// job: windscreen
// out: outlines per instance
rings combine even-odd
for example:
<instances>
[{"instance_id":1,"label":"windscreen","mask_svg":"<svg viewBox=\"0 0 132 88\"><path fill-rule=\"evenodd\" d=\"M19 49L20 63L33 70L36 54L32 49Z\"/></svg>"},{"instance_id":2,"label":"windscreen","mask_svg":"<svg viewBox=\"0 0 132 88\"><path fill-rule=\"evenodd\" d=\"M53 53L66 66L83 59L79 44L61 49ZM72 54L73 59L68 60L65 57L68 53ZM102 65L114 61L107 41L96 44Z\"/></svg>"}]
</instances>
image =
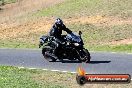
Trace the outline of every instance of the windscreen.
<instances>
[{"instance_id":1,"label":"windscreen","mask_svg":"<svg viewBox=\"0 0 132 88\"><path fill-rule=\"evenodd\" d=\"M73 42L81 42L81 40L80 36L74 33L75 34L71 33L73 34L67 34L66 38L67 36L67 40L68 39L72 41Z\"/></svg>"}]
</instances>

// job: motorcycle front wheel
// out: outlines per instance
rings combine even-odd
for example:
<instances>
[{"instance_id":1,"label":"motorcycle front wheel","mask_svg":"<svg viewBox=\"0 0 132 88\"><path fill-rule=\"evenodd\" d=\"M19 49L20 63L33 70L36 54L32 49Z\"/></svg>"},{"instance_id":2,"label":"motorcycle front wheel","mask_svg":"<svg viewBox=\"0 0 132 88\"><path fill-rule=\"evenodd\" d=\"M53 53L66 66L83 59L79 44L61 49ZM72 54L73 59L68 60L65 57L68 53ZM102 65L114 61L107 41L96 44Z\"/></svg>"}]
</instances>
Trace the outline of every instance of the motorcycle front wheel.
<instances>
[{"instance_id":1,"label":"motorcycle front wheel","mask_svg":"<svg viewBox=\"0 0 132 88\"><path fill-rule=\"evenodd\" d=\"M83 49L80 53L80 60L83 62L89 63L91 58L89 51L87 49Z\"/></svg>"}]
</instances>

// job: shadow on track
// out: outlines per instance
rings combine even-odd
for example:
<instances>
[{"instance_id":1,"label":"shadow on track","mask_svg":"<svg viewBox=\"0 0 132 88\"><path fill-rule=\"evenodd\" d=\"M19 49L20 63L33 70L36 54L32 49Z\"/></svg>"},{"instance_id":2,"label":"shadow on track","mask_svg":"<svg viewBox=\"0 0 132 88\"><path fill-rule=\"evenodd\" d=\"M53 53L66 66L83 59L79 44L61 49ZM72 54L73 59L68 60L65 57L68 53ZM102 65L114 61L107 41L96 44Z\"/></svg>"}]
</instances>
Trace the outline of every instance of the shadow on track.
<instances>
[{"instance_id":1,"label":"shadow on track","mask_svg":"<svg viewBox=\"0 0 132 88\"><path fill-rule=\"evenodd\" d=\"M74 61L68 60L64 60L62 61L54 61L57 62L68 63L83 63L79 61ZM52 62L51 60L50 62Z\"/></svg>"},{"instance_id":2,"label":"shadow on track","mask_svg":"<svg viewBox=\"0 0 132 88\"><path fill-rule=\"evenodd\" d=\"M106 63L110 63L112 61L90 61L89 65L90 64L95 64Z\"/></svg>"},{"instance_id":3,"label":"shadow on track","mask_svg":"<svg viewBox=\"0 0 132 88\"><path fill-rule=\"evenodd\" d=\"M82 62L75 60L77 61L66 60L62 60L64 61L54 61L56 62L69 63L84 63L86 62ZM87 64L95 64L106 63L110 63L112 61L91 61ZM52 62L51 60L50 62Z\"/></svg>"}]
</instances>

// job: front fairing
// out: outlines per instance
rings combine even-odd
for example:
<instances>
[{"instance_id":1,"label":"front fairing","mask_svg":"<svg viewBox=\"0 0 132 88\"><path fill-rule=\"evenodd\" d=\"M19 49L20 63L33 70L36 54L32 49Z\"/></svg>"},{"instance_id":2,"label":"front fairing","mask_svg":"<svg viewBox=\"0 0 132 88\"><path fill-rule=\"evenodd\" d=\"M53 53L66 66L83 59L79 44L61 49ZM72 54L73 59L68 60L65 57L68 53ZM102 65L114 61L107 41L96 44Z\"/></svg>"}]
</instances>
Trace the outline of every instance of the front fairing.
<instances>
[{"instance_id":1,"label":"front fairing","mask_svg":"<svg viewBox=\"0 0 132 88\"><path fill-rule=\"evenodd\" d=\"M77 43L83 45L83 42L81 36L74 33L70 34L67 34L66 38L68 38L66 39L72 43Z\"/></svg>"},{"instance_id":2,"label":"front fairing","mask_svg":"<svg viewBox=\"0 0 132 88\"><path fill-rule=\"evenodd\" d=\"M48 40L48 36L42 36L40 39L41 42L46 42Z\"/></svg>"},{"instance_id":3,"label":"front fairing","mask_svg":"<svg viewBox=\"0 0 132 88\"><path fill-rule=\"evenodd\" d=\"M39 44L39 48L43 46L47 43L48 39L48 36L42 36L41 38L40 36Z\"/></svg>"}]
</instances>

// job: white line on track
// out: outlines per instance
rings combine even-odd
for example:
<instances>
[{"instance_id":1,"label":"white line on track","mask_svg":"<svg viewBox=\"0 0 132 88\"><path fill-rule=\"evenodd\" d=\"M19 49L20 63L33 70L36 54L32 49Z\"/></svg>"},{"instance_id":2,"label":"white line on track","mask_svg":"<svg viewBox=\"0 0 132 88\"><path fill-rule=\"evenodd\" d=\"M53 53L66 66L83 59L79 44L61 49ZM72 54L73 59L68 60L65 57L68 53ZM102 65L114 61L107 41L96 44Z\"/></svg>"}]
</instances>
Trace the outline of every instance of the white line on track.
<instances>
[{"instance_id":1,"label":"white line on track","mask_svg":"<svg viewBox=\"0 0 132 88\"><path fill-rule=\"evenodd\" d=\"M78 72L69 72L74 74Z\"/></svg>"},{"instance_id":2,"label":"white line on track","mask_svg":"<svg viewBox=\"0 0 132 88\"><path fill-rule=\"evenodd\" d=\"M30 69L37 69L35 68L27 68Z\"/></svg>"},{"instance_id":3,"label":"white line on track","mask_svg":"<svg viewBox=\"0 0 132 88\"><path fill-rule=\"evenodd\" d=\"M23 67L17 67L20 69L25 68Z\"/></svg>"},{"instance_id":4,"label":"white line on track","mask_svg":"<svg viewBox=\"0 0 132 88\"><path fill-rule=\"evenodd\" d=\"M43 70L47 70L55 72L59 72L68 73L76 73L76 72L64 71L58 70L54 70L44 69L40 69ZM33 68L21 67L17 67L20 69L25 69L23 68L32 70L35 69L33 70L38 69L40 68Z\"/></svg>"},{"instance_id":5,"label":"white line on track","mask_svg":"<svg viewBox=\"0 0 132 88\"><path fill-rule=\"evenodd\" d=\"M69 73L76 74L78 72L71 72L67 71L55 70L50 70L49 71L57 72ZM39 68L25 68L27 69L37 69ZM26 67L19 67L17 68L22 69ZM48 71L48 70L48 69L40 69L43 70ZM131 80L132 82L132 77Z\"/></svg>"},{"instance_id":6,"label":"white line on track","mask_svg":"<svg viewBox=\"0 0 132 88\"><path fill-rule=\"evenodd\" d=\"M64 73L68 73L68 71L61 71Z\"/></svg>"},{"instance_id":7,"label":"white line on track","mask_svg":"<svg viewBox=\"0 0 132 88\"><path fill-rule=\"evenodd\" d=\"M49 70L47 69L41 69L44 70Z\"/></svg>"},{"instance_id":8,"label":"white line on track","mask_svg":"<svg viewBox=\"0 0 132 88\"><path fill-rule=\"evenodd\" d=\"M59 72L59 70L58 70L52 70L50 71Z\"/></svg>"}]
</instances>

